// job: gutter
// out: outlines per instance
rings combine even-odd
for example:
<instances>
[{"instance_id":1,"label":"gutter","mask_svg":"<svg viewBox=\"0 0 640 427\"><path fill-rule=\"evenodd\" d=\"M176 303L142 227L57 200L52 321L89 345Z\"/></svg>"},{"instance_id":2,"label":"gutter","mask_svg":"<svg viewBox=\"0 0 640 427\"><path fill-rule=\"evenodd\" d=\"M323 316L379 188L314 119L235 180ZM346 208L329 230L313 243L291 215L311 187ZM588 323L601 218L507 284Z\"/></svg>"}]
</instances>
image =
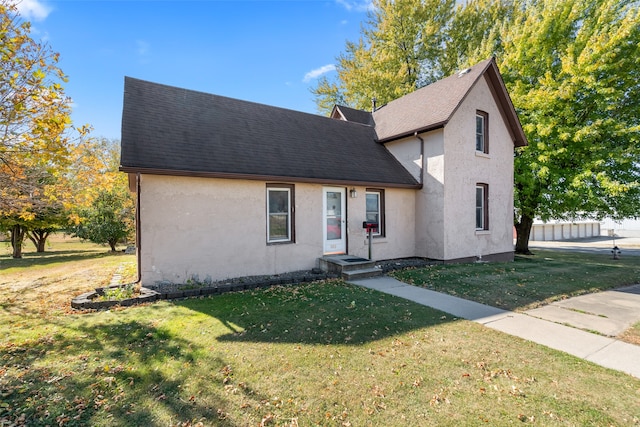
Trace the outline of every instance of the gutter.
<instances>
[{"instance_id":1,"label":"gutter","mask_svg":"<svg viewBox=\"0 0 640 427\"><path fill-rule=\"evenodd\" d=\"M160 168L153 168L121 166L120 171L128 173L170 176L179 176L209 178L254 180L261 181L304 183L310 183L326 185L351 186L355 185L362 186L382 186L392 188L420 189L422 184L404 183L392 183L381 181L359 181L351 179L309 178L290 176L262 175L257 175L242 173L213 172L199 171L176 170Z\"/></svg>"}]
</instances>

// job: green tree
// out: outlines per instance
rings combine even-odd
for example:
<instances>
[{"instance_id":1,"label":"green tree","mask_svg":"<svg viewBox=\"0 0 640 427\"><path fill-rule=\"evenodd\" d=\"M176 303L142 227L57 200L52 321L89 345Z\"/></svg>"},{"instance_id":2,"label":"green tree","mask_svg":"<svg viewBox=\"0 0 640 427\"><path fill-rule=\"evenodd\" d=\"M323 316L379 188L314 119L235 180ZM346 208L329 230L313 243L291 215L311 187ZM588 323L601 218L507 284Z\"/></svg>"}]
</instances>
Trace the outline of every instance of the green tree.
<instances>
[{"instance_id":1,"label":"green tree","mask_svg":"<svg viewBox=\"0 0 640 427\"><path fill-rule=\"evenodd\" d=\"M515 161L516 252L529 254L529 235L534 218L555 219L601 218L608 216L617 219L640 216L640 148L639 133L640 71L637 60L640 55L640 15L637 1L596 0L528 1L517 1L513 14L489 36L468 60L473 61L494 54L519 115L530 145L517 151Z\"/></svg>"},{"instance_id":2,"label":"green tree","mask_svg":"<svg viewBox=\"0 0 640 427\"><path fill-rule=\"evenodd\" d=\"M72 200L73 204L69 217L72 231L76 236L101 244L108 243L113 251L119 241L132 235L135 227L135 202L128 189L128 180L126 175L118 171L120 160L119 141L102 138L88 138L74 148L72 158L72 164L68 187L73 194Z\"/></svg>"},{"instance_id":3,"label":"green tree","mask_svg":"<svg viewBox=\"0 0 640 427\"><path fill-rule=\"evenodd\" d=\"M551 219L601 218L607 216L619 219L640 216L640 143L639 139L640 31L639 4L637 0L515 0L511 1L471 0L457 7L455 14L438 22L445 35L430 46L432 58L414 62L397 60L408 57L402 43L380 43L386 39L404 40L396 30L418 28L421 22L415 21L421 2L381 2L358 44L348 43L344 54L338 58L338 77L336 81L321 80L314 91L319 111L327 111L332 100L342 100L352 107L368 109L370 97L377 96L383 103L394 99L440 75L447 75L492 56L496 59L529 141L529 146L517 150L515 160L515 223L518 236L516 252L528 253L529 233L534 218ZM413 52L422 52L424 39L415 37ZM417 73L408 64L416 64L420 67ZM405 9L408 3L413 3L415 8ZM426 78L413 79L417 74Z\"/></svg>"},{"instance_id":4,"label":"green tree","mask_svg":"<svg viewBox=\"0 0 640 427\"><path fill-rule=\"evenodd\" d=\"M336 82L323 78L313 90L319 112L329 112L335 103L362 109L370 109L373 97L381 105L406 94L440 77L442 73L439 63L443 50L447 26L453 13L454 0L373 0L374 7L370 13L361 38L357 43L347 42L346 52L338 56L336 68L338 76Z\"/></svg>"},{"instance_id":5,"label":"green tree","mask_svg":"<svg viewBox=\"0 0 640 427\"><path fill-rule=\"evenodd\" d=\"M126 238L133 232L133 206L129 197L126 189L115 187L110 189L103 189L99 190L97 196L90 207L81 209L80 214L82 218L82 222L74 228L74 234L76 236L100 244L109 244L111 251L115 252L117 243Z\"/></svg>"}]
</instances>

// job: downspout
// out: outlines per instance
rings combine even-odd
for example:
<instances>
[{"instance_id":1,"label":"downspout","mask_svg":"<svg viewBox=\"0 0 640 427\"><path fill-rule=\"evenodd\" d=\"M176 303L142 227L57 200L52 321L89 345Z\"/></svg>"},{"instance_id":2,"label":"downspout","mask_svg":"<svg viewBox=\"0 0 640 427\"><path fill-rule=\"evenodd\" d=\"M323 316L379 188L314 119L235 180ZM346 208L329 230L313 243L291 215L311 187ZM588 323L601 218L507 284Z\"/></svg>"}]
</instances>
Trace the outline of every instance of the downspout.
<instances>
[{"instance_id":1,"label":"downspout","mask_svg":"<svg viewBox=\"0 0 640 427\"><path fill-rule=\"evenodd\" d=\"M141 198L140 193L141 189L140 178L140 173L136 173L136 213L135 217L136 239L137 270L137 278L136 283L141 283L141 238L140 215L140 202Z\"/></svg>"},{"instance_id":2,"label":"downspout","mask_svg":"<svg viewBox=\"0 0 640 427\"><path fill-rule=\"evenodd\" d=\"M415 137L420 140L421 143L420 147L421 159L422 162L420 174L420 185L424 186L424 171L425 167L424 152L424 146L425 142L423 138L419 136L417 130L414 134Z\"/></svg>"}]
</instances>

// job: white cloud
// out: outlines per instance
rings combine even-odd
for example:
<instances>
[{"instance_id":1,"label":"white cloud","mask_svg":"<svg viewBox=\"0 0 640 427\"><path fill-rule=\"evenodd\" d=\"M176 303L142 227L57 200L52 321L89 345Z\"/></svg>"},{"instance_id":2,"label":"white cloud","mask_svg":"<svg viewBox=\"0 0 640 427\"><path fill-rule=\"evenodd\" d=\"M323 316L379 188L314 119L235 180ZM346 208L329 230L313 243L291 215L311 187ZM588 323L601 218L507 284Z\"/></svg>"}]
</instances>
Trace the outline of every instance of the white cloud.
<instances>
[{"instance_id":1,"label":"white cloud","mask_svg":"<svg viewBox=\"0 0 640 427\"><path fill-rule=\"evenodd\" d=\"M22 17L28 20L42 21L48 17L52 10L52 8L48 6L44 3L39 0L16 0L16 6L19 12Z\"/></svg>"},{"instance_id":2,"label":"white cloud","mask_svg":"<svg viewBox=\"0 0 640 427\"><path fill-rule=\"evenodd\" d=\"M337 4L341 5L348 11L363 12L371 10L374 8L372 0L335 0Z\"/></svg>"},{"instance_id":3,"label":"white cloud","mask_svg":"<svg viewBox=\"0 0 640 427\"><path fill-rule=\"evenodd\" d=\"M146 56L149 52L150 48L150 44L147 42L143 40L136 40L137 50L138 54L141 56Z\"/></svg>"},{"instance_id":4,"label":"white cloud","mask_svg":"<svg viewBox=\"0 0 640 427\"><path fill-rule=\"evenodd\" d=\"M336 70L336 69L335 65L331 64L329 64L313 70L306 73L303 79L303 82L308 82L321 76L324 74L331 72Z\"/></svg>"}]
</instances>

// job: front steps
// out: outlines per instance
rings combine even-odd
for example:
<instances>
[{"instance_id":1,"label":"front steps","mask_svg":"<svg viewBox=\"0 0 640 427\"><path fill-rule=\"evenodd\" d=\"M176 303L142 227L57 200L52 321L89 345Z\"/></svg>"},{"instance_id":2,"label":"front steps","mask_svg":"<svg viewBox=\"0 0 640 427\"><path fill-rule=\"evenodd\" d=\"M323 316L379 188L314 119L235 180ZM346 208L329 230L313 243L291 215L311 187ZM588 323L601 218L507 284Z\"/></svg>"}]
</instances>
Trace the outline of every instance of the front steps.
<instances>
[{"instance_id":1,"label":"front steps","mask_svg":"<svg viewBox=\"0 0 640 427\"><path fill-rule=\"evenodd\" d=\"M383 273L381 269L375 267L375 261L349 255L326 255L319 259L320 270L321 269L326 272L337 274L345 280L353 280L381 276Z\"/></svg>"}]
</instances>

